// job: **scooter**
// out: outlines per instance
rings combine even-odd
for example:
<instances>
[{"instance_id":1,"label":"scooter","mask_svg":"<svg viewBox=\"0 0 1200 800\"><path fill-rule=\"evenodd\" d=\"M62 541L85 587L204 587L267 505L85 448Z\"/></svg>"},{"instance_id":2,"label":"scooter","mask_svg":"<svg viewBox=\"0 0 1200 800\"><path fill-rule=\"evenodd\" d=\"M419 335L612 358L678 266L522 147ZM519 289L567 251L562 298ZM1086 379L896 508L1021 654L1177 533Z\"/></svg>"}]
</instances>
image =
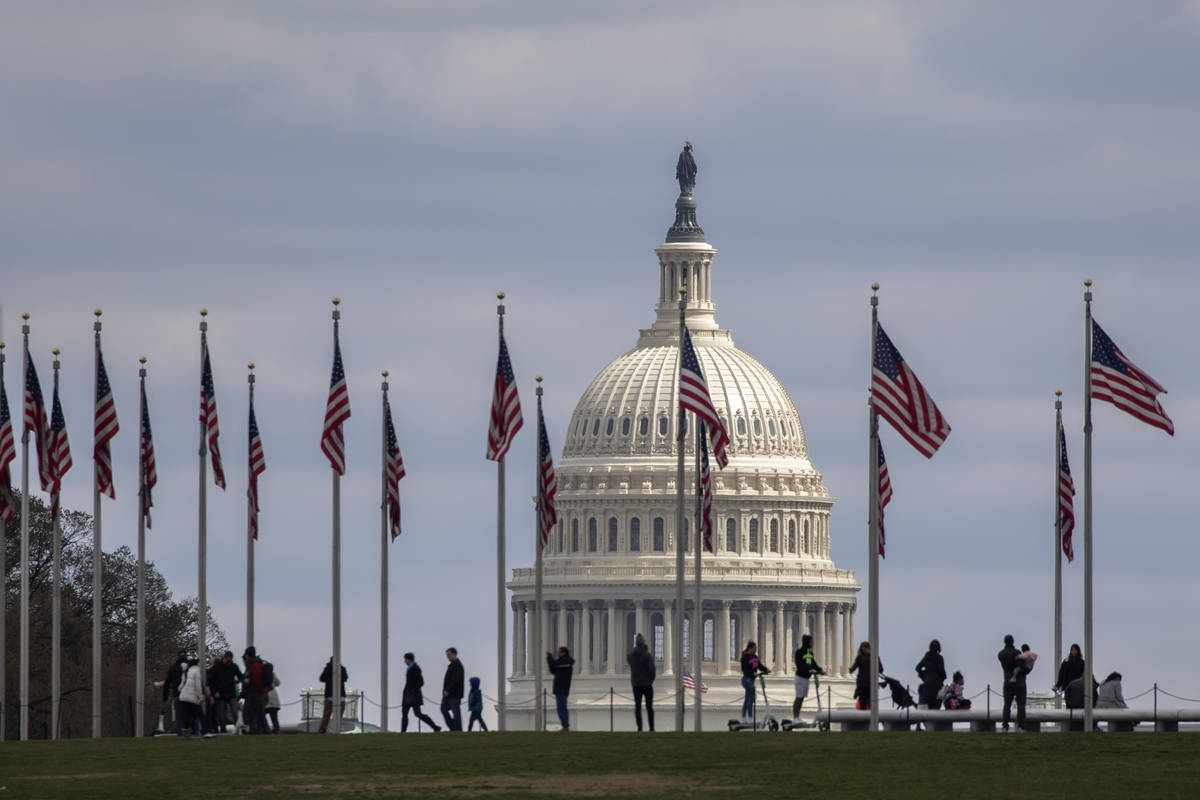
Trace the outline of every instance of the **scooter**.
<instances>
[{"instance_id":1,"label":"scooter","mask_svg":"<svg viewBox=\"0 0 1200 800\"><path fill-rule=\"evenodd\" d=\"M758 677L764 700L765 712L763 718L756 718L751 722L747 723L737 719L729 719L728 728L731 732L746 730L762 730L779 731L780 723L772 714L766 689L765 679L761 673Z\"/></svg>"},{"instance_id":2,"label":"scooter","mask_svg":"<svg viewBox=\"0 0 1200 800\"><path fill-rule=\"evenodd\" d=\"M818 711L812 722L797 722L791 719L786 719L782 721L781 726L782 730L787 731L809 729L817 729L823 731L829 730L829 726L828 721L822 718L823 711L822 707L819 680L819 675L814 673L813 678L814 691L817 697Z\"/></svg>"}]
</instances>

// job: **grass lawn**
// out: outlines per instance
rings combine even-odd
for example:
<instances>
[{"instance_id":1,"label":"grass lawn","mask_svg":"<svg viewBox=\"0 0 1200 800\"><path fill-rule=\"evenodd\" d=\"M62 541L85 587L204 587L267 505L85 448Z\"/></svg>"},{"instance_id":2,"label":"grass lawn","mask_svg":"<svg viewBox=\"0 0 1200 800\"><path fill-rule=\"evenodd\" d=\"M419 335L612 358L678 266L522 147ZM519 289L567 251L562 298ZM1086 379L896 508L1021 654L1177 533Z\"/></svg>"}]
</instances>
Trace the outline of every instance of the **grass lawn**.
<instances>
[{"instance_id":1,"label":"grass lawn","mask_svg":"<svg viewBox=\"0 0 1200 800\"><path fill-rule=\"evenodd\" d=\"M543 798L560 797L737 797L751 791L761 797L872 798L1200 798L1200 736L1185 734L1032 734L1018 735L899 733L853 734L713 732L704 734L558 733L237 737L183 740L167 739L0 743L0 798L162 798L337 797Z\"/></svg>"}]
</instances>

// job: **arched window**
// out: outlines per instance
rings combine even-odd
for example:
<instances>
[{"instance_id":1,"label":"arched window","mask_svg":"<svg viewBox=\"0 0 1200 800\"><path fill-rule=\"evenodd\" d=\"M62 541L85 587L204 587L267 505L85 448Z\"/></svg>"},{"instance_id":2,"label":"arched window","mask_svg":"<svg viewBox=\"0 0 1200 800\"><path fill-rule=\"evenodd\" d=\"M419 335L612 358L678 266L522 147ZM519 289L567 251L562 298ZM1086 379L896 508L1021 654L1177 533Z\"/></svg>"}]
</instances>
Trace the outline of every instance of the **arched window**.
<instances>
[{"instance_id":1,"label":"arched window","mask_svg":"<svg viewBox=\"0 0 1200 800\"><path fill-rule=\"evenodd\" d=\"M635 517L630 520L630 551L637 552L641 550L640 541L640 518Z\"/></svg>"},{"instance_id":2,"label":"arched window","mask_svg":"<svg viewBox=\"0 0 1200 800\"><path fill-rule=\"evenodd\" d=\"M600 427L601 420L598 418L593 422L592 436L598 436Z\"/></svg>"},{"instance_id":3,"label":"arched window","mask_svg":"<svg viewBox=\"0 0 1200 800\"><path fill-rule=\"evenodd\" d=\"M588 548L589 552L596 552L598 549L598 527L596 519L594 517L589 519L588 524Z\"/></svg>"},{"instance_id":4,"label":"arched window","mask_svg":"<svg viewBox=\"0 0 1200 800\"><path fill-rule=\"evenodd\" d=\"M786 420L780 420L780 433L783 438L788 438L788 426Z\"/></svg>"},{"instance_id":5,"label":"arched window","mask_svg":"<svg viewBox=\"0 0 1200 800\"><path fill-rule=\"evenodd\" d=\"M772 519L770 522L770 539L769 548L771 552L779 552L779 529L778 520Z\"/></svg>"},{"instance_id":6,"label":"arched window","mask_svg":"<svg viewBox=\"0 0 1200 800\"><path fill-rule=\"evenodd\" d=\"M586 432L587 428L588 422L587 418L583 418L579 426L577 424L576 434L579 435L581 431L580 425L582 426L582 432Z\"/></svg>"},{"instance_id":7,"label":"arched window","mask_svg":"<svg viewBox=\"0 0 1200 800\"><path fill-rule=\"evenodd\" d=\"M768 428L769 434L771 438L776 438L776 428L774 419L768 419Z\"/></svg>"},{"instance_id":8,"label":"arched window","mask_svg":"<svg viewBox=\"0 0 1200 800\"><path fill-rule=\"evenodd\" d=\"M655 613L651 615L651 626L653 633L651 640L653 655L656 660L663 660L664 650L664 629L663 614L659 613Z\"/></svg>"},{"instance_id":9,"label":"arched window","mask_svg":"<svg viewBox=\"0 0 1200 800\"><path fill-rule=\"evenodd\" d=\"M810 521L805 518L803 533L803 545L805 553L812 553L812 543L810 531Z\"/></svg>"},{"instance_id":10,"label":"arched window","mask_svg":"<svg viewBox=\"0 0 1200 800\"><path fill-rule=\"evenodd\" d=\"M667 435L669 428L669 420L667 416L662 416L659 420L658 432L661 437Z\"/></svg>"},{"instance_id":11,"label":"arched window","mask_svg":"<svg viewBox=\"0 0 1200 800\"><path fill-rule=\"evenodd\" d=\"M630 418L626 417L622 420L622 427L621 431L623 436L629 435L631 427L631 422Z\"/></svg>"},{"instance_id":12,"label":"arched window","mask_svg":"<svg viewBox=\"0 0 1200 800\"><path fill-rule=\"evenodd\" d=\"M796 553L796 524L794 519L788 521L788 536L787 547L789 553Z\"/></svg>"},{"instance_id":13,"label":"arched window","mask_svg":"<svg viewBox=\"0 0 1200 800\"><path fill-rule=\"evenodd\" d=\"M702 640L702 659L708 661L714 660L714 633L715 623L713 615L707 614L703 617Z\"/></svg>"},{"instance_id":14,"label":"arched window","mask_svg":"<svg viewBox=\"0 0 1200 800\"><path fill-rule=\"evenodd\" d=\"M735 518L728 518L726 525L726 551L731 552L737 552L737 524Z\"/></svg>"},{"instance_id":15,"label":"arched window","mask_svg":"<svg viewBox=\"0 0 1200 800\"><path fill-rule=\"evenodd\" d=\"M744 418L739 417L736 424L737 430L737 434L740 436L746 436L746 427Z\"/></svg>"},{"instance_id":16,"label":"arched window","mask_svg":"<svg viewBox=\"0 0 1200 800\"><path fill-rule=\"evenodd\" d=\"M575 518L572 522L572 547L571 545L572 552L578 552L580 548L580 539L579 520Z\"/></svg>"},{"instance_id":17,"label":"arched window","mask_svg":"<svg viewBox=\"0 0 1200 800\"><path fill-rule=\"evenodd\" d=\"M682 536L681 541L683 550L686 552L690 552L689 543L689 519L685 516L683 520Z\"/></svg>"},{"instance_id":18,"label":"arched window","mask_svg":"<svg viewBox=\"0 0 1200 800\"><path fill-rule=\"evenodd\" d=\"M607 421L606 428L606 435L610 436L613 435L615 420L611 418Z\"/></svg>"},{"instance_id":19,"label":"arched window","mask_svg":"<svg viewBox=\"0 0 1200 800\"><path fill-rule=\"evenodd\" d=\"M641 436L645 436L648 434L649 426L649 421L648 417L643 416L639 423L639 433Z\"/></svg>"},{"instance_id":20,"label":"arched window","mask_svg":"<svg viewBox=\"0 0 1200 800\"><path fill-rule=\"evenodd\" d=\"M751 519L749 523L749 550L755 553L759 553L759 527L757 519Z\"/></svg>"},{"instance_id":21,"label":"arched window","mask_svg":"<svg viewBox=\"0 0 1200 800\"><path fill-rule=\"evenodd\" d=\"M661 552L665 551L665 540L664 521L662 517L656 517L653 521L653 550L657 552Z\"/></svg>"},{"instance_id":22,"label":"arched window","mask_svg":"<svg viewBox=\"0 0 1200 800\"><path fill-rule=\"evenodd\" d=\"M761 423L759 419L755 418L753 422L754 433L756 437L762 437L762 432Z\"/></svg>"},{"instance_id":23,"label":"arched window","mask_svg":"<svg viewBox=\"0 0 1200 800\"><path fill-rule=\"evenodd\" d=\"M608 525L608 552L616 552L618 548L618 521L616 517L610 517Z\"/></svg>"}]
</instances>

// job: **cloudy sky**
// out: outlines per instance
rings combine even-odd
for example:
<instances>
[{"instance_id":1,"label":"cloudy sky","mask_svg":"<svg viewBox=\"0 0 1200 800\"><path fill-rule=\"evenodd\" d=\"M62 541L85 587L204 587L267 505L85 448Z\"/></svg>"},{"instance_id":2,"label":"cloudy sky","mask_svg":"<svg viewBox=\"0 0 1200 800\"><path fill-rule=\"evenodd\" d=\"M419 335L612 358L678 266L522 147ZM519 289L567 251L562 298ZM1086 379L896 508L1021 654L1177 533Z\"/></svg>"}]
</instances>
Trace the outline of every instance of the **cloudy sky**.
<instances>
[{"instance_id":1,"label":"cloudy sky","mask_svg":"<svg viewBox=\"0 0 1200 800\"><path fill-rule=\"evenodd\" d=\"M802 414L813 459L834 496L833 560L866 580L866 440L870 282L881 282L881 320L954 426L946 446L928 461L884 430L895 497L888 511L881 658L904 679L934 635L972 692L999 680L994 654L1008 631L1044 654L1035 689L1051 683L1053 390L1061 387L1077 482L1082 485L1082 279L1095 280L1095 314L1125 353L1166 387L1173 439L1106 406L1095 411L1096 674L1123 671L1127 696L1158 683L1191 698L1200 646L1189 632L1200 549L1191 506L1200 386L1186 325L1198 291L1200 3L704 2L645 4L318 2L43 2L6 4L0 29L0 335L17 350L21 311L32 313L32 346L46 381L52 346L63 348L63 400L76 456L65 502L90 511L91 312L103 307L105 353L123 427L114 445L118 501L104 503L105 545L136 543L136 357L147 355L160 478L149 553L179 594L195 593L198 309L207 307L229 491L209 491L209 601L238 650L244 643L245 362L258 362L257 410L269 469L263 478L256 645L277 663L288 696L314 682L329 652L329 470L318 448L331 356L329 298L343 297L343 349L354 414L346 426L350 471L343 485L345 660L355 684L378 696L378 480L379 370L392 370L393 406L406 464L403 537L391 548L393 701L399 701L399 654L411 648L435 677L450 643L494 695L494 465L482 458L495 357L495 291L507 291L509 347L530 418L535 373L545 374L548 427L556 440L588 380L652 321L658 274L653 252L673 218L673 163L684 138L696 144L699 219L719 253L713 269L718 321L780 377ZM509 467L509 566L532 562L531 482ZM1065 640L1081 640L1082 557L1065 569ZM529 428L514 445L514 464L533 460ZM19 396L18 359L9 360L9 397Z\"/></svg>"}]
</instances>

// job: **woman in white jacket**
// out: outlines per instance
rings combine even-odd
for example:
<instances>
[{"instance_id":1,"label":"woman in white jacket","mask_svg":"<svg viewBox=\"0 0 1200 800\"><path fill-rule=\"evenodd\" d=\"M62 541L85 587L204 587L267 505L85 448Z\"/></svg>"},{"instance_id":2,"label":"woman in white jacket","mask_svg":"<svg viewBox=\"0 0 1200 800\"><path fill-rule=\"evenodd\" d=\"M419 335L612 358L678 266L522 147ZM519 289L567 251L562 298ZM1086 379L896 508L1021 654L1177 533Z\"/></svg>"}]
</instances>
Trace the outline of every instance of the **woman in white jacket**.
<instances>
[{"instance_id":1,"label":"woman in white jacket","mask_svg":"<svg viewBox=\"0 0 1200 800\"><path fill-rule=\"evenodd\" d=\"M181 714L181 727L185 736L190 736L194 732L199 734L204 732L203 692L201 671L196 658L190 658L188 662L180 682L179 695Z\"/></svg>"}]
</instances>

